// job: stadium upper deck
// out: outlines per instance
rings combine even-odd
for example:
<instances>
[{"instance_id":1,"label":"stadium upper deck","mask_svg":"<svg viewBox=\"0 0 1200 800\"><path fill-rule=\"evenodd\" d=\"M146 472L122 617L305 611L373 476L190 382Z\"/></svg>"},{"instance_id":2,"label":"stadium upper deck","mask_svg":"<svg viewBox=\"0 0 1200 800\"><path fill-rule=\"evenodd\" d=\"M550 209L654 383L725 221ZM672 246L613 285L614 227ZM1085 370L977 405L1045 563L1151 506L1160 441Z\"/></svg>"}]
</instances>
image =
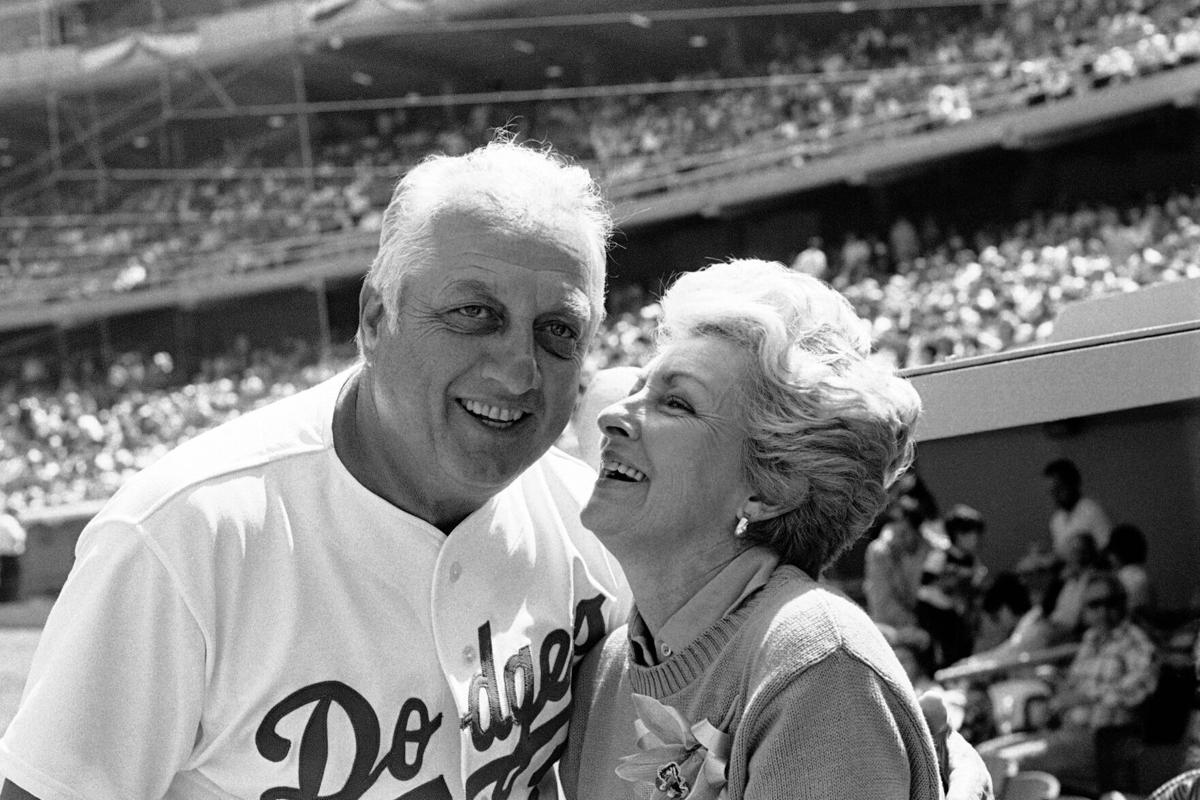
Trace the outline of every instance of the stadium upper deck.
<instances>
[{"instance_id":1,"label":"stadium upper deck","mask_svg":"<svg viewBox=\"0 0 1200 800\"><path fill-rule=\"evenodd\" d=\"M1029 147L1151 106L1193 104L1200 81L1198 0L1156 0L1133 10L1126 3L1033 4L996 8L919 0L886 14L867 4L795 4L674 9L646 4L614 12L563 17L561 3L522 4L503 17L488 3L460 4L475 16L432 20L447 4L408 6L363 0L354 3L255 3L179 20L165 4L154 30L190 25L215 44L218 30L288 42L286 59L229 55L234 37L188 58L150 57L148 48L112 49L111 34L145 30L144 21L108 2L94 38L63 46L78 59L121 56L94 73L113 77L69 86L53 73L41 80L44 107L23 115L16 95L1 95L9 153L0 152L0 180L9 204L30 213L0 217L8 241L4 325L12 327L201 299L210 291L251 291L361 272L373 248L377 214L399 169L432 149L459 150L485 139L491 127L516 118L521 134L550 140L605 175L626 230L691 215L728 216L747 204L828 183L873 181L877 175L985 146ZM378 17L383 8L397 29L382 36L362 21ZM37 155L34 129L54 122L59 128ZM261 24L285 13L309 26L303 30Z\"/></svg>"}]
</instances>

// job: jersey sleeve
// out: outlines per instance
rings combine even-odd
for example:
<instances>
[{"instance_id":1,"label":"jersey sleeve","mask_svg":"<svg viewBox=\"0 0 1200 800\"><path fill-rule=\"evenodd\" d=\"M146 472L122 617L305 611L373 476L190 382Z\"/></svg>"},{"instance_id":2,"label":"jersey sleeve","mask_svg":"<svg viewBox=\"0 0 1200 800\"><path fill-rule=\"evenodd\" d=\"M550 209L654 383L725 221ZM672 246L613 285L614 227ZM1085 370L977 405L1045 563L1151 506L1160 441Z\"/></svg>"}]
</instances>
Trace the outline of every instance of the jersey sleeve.
<instances>
[{"instance_id":1,"label":"jersey sleeve","mask_svg":"<svg viewBox=\"0 0 1200 800\"><path fill-rule=\"evenodd\" d=\"M867 665L844 653L835 653L794 676L778 679L773 687L766 687L749 706L734 747L745 747L745 797L760 799L840 800L850 797L874 798L895 797L936 800L942 792L932 745L926 746L915 702L912 708Z\"/></svg>"},{"instance_id":2,"label":"jersey sleeve","mask_svg":"<svg viewBox=\"0 0 1200 800\"><path fill-rule=\"evenodd\" d=\"M171 575L140 527L120 521L89 525L79 543L74 567L43 630L19 710L0 745L0 774L43 800L128 800L163 796L177 771L185 766L198 735L206 673L206 640Z\"/></svg>"}]
</instances>

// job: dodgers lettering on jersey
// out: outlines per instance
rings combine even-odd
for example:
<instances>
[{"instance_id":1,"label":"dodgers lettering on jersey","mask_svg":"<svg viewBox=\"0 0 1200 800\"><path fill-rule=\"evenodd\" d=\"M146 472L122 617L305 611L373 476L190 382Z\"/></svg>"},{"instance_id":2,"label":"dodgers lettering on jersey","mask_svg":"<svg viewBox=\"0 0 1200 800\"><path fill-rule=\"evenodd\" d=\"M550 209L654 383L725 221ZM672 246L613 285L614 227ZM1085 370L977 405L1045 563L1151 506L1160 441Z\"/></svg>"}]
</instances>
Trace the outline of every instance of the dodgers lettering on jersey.
<instances>
[{"instance_id":1,"label":"dodgers lettering on jersey","mask_svg":"<svg viewBox=\"0 0 1200 800\"><path fill-rule=\"evenodd\" d=\"M551 630L538 645L536 660L532 641L507 658L501 674L497 669L490 621L478 627L480 669L469 685L468 711L459 722L476 753L485 754L498 742L517 736L515 745L466 776L466 797L484 795L496 800L506 800L521 780L531 791L543 780L566 745L565 729L570 717L569 705L549 716L542 713L550 703L569 696L573 667L606 635L603 595L580 601L575 608L573 635L561 628ZM420 774L427 746L444 721L441 713L431 715L427 702L418 696L405 699L388 742L384 741L378 713L358 691L342 682L331 680L303 686L272 706L259 725L254 740L263 758L276 763L286 760L293 746L298 748L298 770L294 785L267 787L259 800L355 800L364 796L386 771L397 781L411 781ZM333 743L330 712L335 708L348 718L353 738L353 764L342 786L321 795ZM397 800L448 800L452 797L445 775L439 775L402 794ZM279 733L280 724L289 717L308 713L298 743ZM499 700L503 692L507 712Z\"/></svg>"}]
</instances>

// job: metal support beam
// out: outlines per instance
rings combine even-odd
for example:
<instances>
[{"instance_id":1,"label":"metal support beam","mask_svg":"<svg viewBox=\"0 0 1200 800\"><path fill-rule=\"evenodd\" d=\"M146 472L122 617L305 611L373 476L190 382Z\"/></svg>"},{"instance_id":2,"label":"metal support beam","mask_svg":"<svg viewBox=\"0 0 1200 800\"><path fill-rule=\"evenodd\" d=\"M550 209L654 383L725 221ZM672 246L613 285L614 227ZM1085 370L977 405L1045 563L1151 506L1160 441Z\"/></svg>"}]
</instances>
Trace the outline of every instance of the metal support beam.
<instances>
[{"instance_id":1,"label":"metal support beam","mask_svg":"<svg viewBox=\"0 0 1200 800\"><path fill-rule=\"evenodd\" d=\"M295 17L297 21L291 54L294 99L297 105L296 121L298 126L301 161L304 170L306 187L310 192L315 188L314 175L314 162L312 148L310 121L307 111L307 95L303 62L300 57L300 51L303 44L302 32L298 23L302 10L298 2L295 7Z\"/></svg>"},{"instance_id":2,"label":"metal support beam","mask_svg":"<svg viewBox=\"0 0 1200 800\"><path fill-rule=\"evenodd\" d=\"M162 59L159 75L159 98L163 123L158 127L159 165L165 168L173 165L170 131L168 123L171 118L172 104L171 70L172 66L169 59ZM165 13L161 0L151 0L155 32L161 33L165 31Z\"/></svg>"},{"instance_id":3,"label":"metal support beam","mask_svg":"<svg viewBox=\"0 0 1200 800\"><path fill-rule=\"evenodd\" d=\"M319 336L318 346L321 360L326 361L330 357L332 350L332 337L326 283L324 278L317 278L312 284L312 289L315 295Z\"/></svg>"}]
</instances>

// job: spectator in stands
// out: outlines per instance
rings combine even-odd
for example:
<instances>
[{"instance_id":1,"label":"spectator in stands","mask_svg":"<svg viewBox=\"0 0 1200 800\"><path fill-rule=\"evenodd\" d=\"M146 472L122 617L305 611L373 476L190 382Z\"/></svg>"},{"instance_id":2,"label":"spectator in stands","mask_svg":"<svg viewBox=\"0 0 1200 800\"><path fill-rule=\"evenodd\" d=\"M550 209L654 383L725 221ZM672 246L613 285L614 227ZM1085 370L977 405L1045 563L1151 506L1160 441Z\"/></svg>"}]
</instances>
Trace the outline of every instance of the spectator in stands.
<instances>
[{"instance_id":1,"label":"spectator in stands","mask_svg":"<svg viewBox=\"0 0 1200 800\"><path fill-rule=\"evenodd\" d=\"M593 473L550 447L571 416L586 347L603 310L604 253L610 221L589 174L546 153L500 140L465 157L432 159L409 171L397 188L360 301L360 365L328 382L194 440L143 472L95 517L81 536L74 568L46 624L21 707L0 744L5 798L315 795L490 794L493 782L521 796L550 792L552 753L565 741L572 651L578 658L629 612L628 594L617 566L577 519ZM543 694L501 714L495 665L522 661L527 681ZM378 740L380 720L395 720L395 741ZM325 727L331 704L351 724ZM520 750L535 730L545 749Z\"/></svg>"},{"instance_id":2,"label":"spectator in stands","mask_svg":"<svg viewBox=\"0 0 1200 800\"><path fill-rule=\"evenodd\" d=\"M1080 531L1071 537L1067 551L1067 558L1061 569L1060 577L1062 582L1050 619L1053 624L1073 638L1081 634L1085 621L1085 598L1090 584L1095 575L1106 570L1092 534Z\"/></svg>"},{"instance_id":3,"label":"spectator in stands","mask_svg":"<svg viewBox=\"0 0 1200 800\"><path fill-rule=\"evenodd\" d=\"M858 283L867 277L870 268L871 256L871 247L867 241L852 231L845 235L841 252L841 269L833 282L839 288L849 285Z\"/></svg>"},{"instance_id":4,"label":"spectator in stands","mask_svg":"<svg viewBox=\"0 0 1200 800\"><path fill-rule=\"evenodd\" d=\"M917 500L907 495L902 495L891 503L885 513L887 521L876 539L867 546L863 587L870 616L877 623L901 629L918 626L917 605L922 573L930 547L921 530L925 518Z\"/></svg>"},{"instance_id":5,"label":"spectator in stands","mask_svg":"<svg viewBox=\"0 0 1200 800\"><path fill-rule=\"evenodd\" d=\"M901 216L894 221L888 235L888 239L894 271L902 273L909 271L916 256L920 253L921 245L918 233L914 225L905 217Z\"/></svg>"},{"instance_id":6,"label":"spectator in stands","mask_svg":"<svg viewBox=\"0 0 1200 800\"><path fill-rule=\"evenodd\" d=\"M1119 579L1108 573L1097 573L1090 578L1084 600L1087 627L1080 649L1066 672L1064 684L1053 695L1052 708L1062 718L1062 728L1051 737L1046 754L1022 766L1045 769L1064 778L1079 774L1081 766L1093 770L1098 791L1135 791L1138 787L1137 766L1142 747L1138 710L1157 687L1158 663L1154 642L1126 615L1124 589Z\"/></svg>"},{"instance_id":7,"label":"spectator in stands","mask_svg":"<svg viewBox=\"0 0 1200 800\"><path fill-rule=\"evenodd\" d=\"M1051 615L1056 604L1061 584L1058 574L1058 562L1051 553L1036 546L1017 563L1015 569L1022 584L1027 591L1030 603L1026 612L1019 618L1008 637L1000 644L988 650L981 650L973 655L972 659L1007 659L1021 652L1039 650L1062 642L1066 634L1051 621Z\"/></svg>"},{"instance_id":8,"label":"spectator in stands","mask_svg":"<svg viewBox=\"0 0 1200 800\"><path fill-rule=\"evenodd\" d=\"M1032 608L1029 592L1016 573L1004 571L997 574L982 594L980 623L975 634L975 646L978 651L983 652L998 646L1008 639L1016 629L1018 623Z\"/></svg>"},{"instance_id":9,"label":"spectator in stands","mask_svg":"<svg viewBox=\"0 0 1200 800\"><path fill-rule=\"evenodd\" d=\"M1200 768L1191 768L1158 787L1146 800L1200 800ZM1115 794L1111 796L1106 796L1105 800L1126 800L1125 795Z\"/></svg>"},{"instance_id":10,"label":"spectator in stands","mask_svg":"<svg viewBox=\"0 0 1200 800\"><path fill-rule=\"evenodd\" d=\"M1184 768L1200 770L1200 688L1193 694L1193 707L1190 713L1185 738ZM1200 635L1196 635L1193 643L1192 658L1197 684L1200 685Z\"/></svg>"},{"instance_id":11,"label":"spectator in stands","mask_svg":"<svg viewBox=\"0 0 1200 800\"><path fill-rule=\"evenodd\" d=\"M1068 560L1073 535L1083 532L1090 534L1096 547L1102 549L1107 546L1111 525L1105 512L1098 502L1082 494L1082 478L1077 466L1070 459L1057 459L1047 464L1043 470L1055 508L1050 518L1049 527L1054 549L1061 559Z\"/></svg>"},{"instance_id":12,"label":"spectator in stands","mask_svg":"<svg viewBox=\"0 0 1200 800\"><path fill-rule=\"evenodd\" d=\"M974 629L978 595L987 573L976 554L985 525L982 515L971 507L960 504L953 507L943 521L948 546L931 548L923 570L921 587L918 593L917 613L920 626L929 633L933 643L935 669L939 669L970 655L973 649Z\"/></svg>"},{"instance_id":13,"label":"spectator in stands","mask_svg":"<svg viewBox=\"0 0 1200 800\"><path fill-rule=\"evenodd\" d=\"M791 268L796 271L824 280L828 278L828 265L826 256L822 248L822 238L813 236L809 239L808 246L796 256Z\"/></svg>"},{"instance_id":14,"label":"spectator in stands","mask_svg":"<svg viewBox=\"0 0 1200 800\"><path fill-rule=\"evenodd\" d=\"M4 495L0 494L0 603L14 602L20 596L21 560L26 548L26 532Z\"/></svg>"},{"instance_id":15,"label":"spectator in stands","mask_svg":"<svg viewBox=\"0 0 1200 800\"><path fill-rule=\"evenodd\" d=\"M1112 527L1106 553L1109 564L1125 588L1129 616L1136 621L1143 623L1154 607L1152 587L1145 566L1147 555L1147 540L1142 530L1133 524L1123 523Z\"/></svg>"}]
</instances>

